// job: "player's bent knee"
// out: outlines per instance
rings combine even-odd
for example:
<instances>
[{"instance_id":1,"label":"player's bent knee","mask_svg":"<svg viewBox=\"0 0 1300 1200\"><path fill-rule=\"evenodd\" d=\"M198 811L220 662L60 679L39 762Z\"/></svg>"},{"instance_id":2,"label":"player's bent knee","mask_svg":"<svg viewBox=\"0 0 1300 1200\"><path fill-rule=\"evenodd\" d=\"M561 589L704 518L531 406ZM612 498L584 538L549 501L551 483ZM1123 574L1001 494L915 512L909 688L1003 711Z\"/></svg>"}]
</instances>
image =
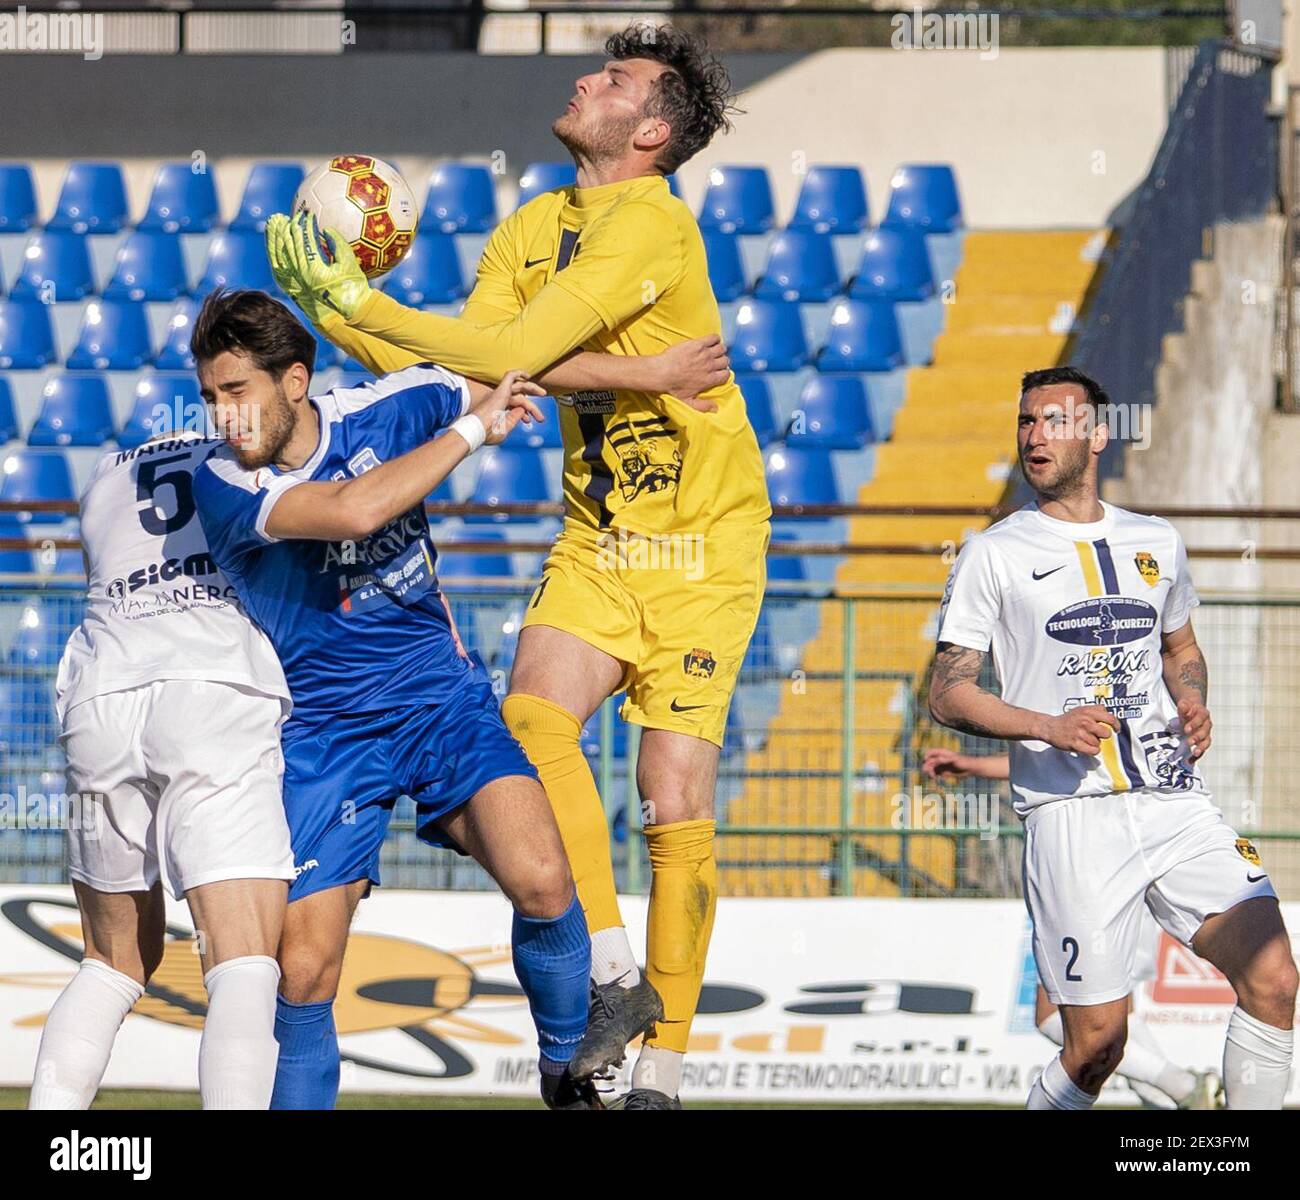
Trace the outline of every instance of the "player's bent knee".
<instances>
[{"instance_id":1,"label":"player's bent knee","mask_svg":"<svg viewBox=\"0 0 1300 1200\"><path fill-rule=\"evenodd\" d=\"M569 866L562 853L558 855L549 855L537 862L527 876L510 890L510 900L521 915L536 918L553 918L562 915L571 903L574 893L574 886Z\"/></svg>"},{"instance_id":2,"label":"player's bent knee","mask_svg":"<svg viewBox=\"0 0 1300 1200\"><path fill-rule=\"evenodd\" d=\"M314 943L309 940L285 944L281 948L279 959L281 970L280 994L288 1001L298 1004L313 1003L330 999L336 994L342 967L342 948Z\"/></svg>"},{"instance_id":3,"label":"player's bent knee","mask_svg":"<svg viewBox=\"0 0 1300 1200\"><path fill-rule=\"evenodd\" d=\"M1271 949L1257 957L1234 983L1240 1003L1249 1012L1272 1024L1285 1025L1294 1014L1300 976L1290 954Z\"/></svg>"}]
</instances>

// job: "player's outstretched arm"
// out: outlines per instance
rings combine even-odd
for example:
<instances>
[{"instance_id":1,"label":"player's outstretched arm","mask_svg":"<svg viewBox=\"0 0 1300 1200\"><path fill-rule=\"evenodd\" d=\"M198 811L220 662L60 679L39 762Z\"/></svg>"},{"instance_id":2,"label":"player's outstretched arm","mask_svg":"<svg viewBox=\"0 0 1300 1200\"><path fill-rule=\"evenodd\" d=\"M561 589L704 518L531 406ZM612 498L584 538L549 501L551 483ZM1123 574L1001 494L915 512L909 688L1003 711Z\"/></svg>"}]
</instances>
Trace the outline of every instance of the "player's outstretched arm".
<instances>
[{"instance_id":1,"label":"player's outstretched arm","mask_svg":"<svg viewBox=\"0 0 1300 1200\"><path fill-rule=\"evenodd\" d=\"M979 686L978 679L987 652L940 641L931 674L929 694L929 709L933 718L945 726L975 735L1010 740L1039 740L1060 749L1092 756L1099 754L1101 741L1120 727L1115 717L1099 705L1080 706L1058 716L1013 706Z\"/></svg>"},{"instance_id":2,"label":"player's outstretched arm","mask_svg":"<svg viewBox=\"0 0 1300 1200\"><path fill-rule=\"evenodd\" d=\"M715 334L675 344L657 355L631 356L577 350L544 371L538 380L549 390L628 390L657 395L672 395L700 411L716 411L718 405L702 397L702 393L726 383L730 376L730 363L721 336Z\"/></svg>"},{"instance_id":3,"label":"player's outstretched arm","mask_svg":"<svg viewBox=\"0 0 1300 1200\"><path fill-rule=\"evenodd\" d=\"M922 770L928 777L939 780L964 778L970 776L991 779L1010 779L1009 756L1005 754L980 756L963 754L944 748L933 748L925 751L922 763Z\"/></svg>"},{"instance_id":4,"label":"player's outstretched arm","mask_svg":"<svg viewBox=\"0 0 1300 1200\"><path fill-rule=\"evenodd\" d=\"M500 443L520 421L544 419L533 398L545 392L521 372L510 372L495 389L473 388L478 394L467 412L424 445L351 479L340 482L308 482L286 490L275 503L265 522L266 533L274 539L361 540L420 503L467 457L481 445Z\"/></svg>"},{"instance_id":5,"label":"player's outstretched arm","mask_svg":"<svg viewBox=\"0 0 1300 1200\"><path fill-rule=\"evenodd\" d=\"M1208 693L1208 670L1205 658L1197 642L1192 625L1190 620L1179 629L1162 635L1162 664L1164 681L1178 708L1184 738L1188 741L1190 759L1195 760L1204 755L1210 744L1212 723L1206 704Z\"/></svg>"}]
</instances>

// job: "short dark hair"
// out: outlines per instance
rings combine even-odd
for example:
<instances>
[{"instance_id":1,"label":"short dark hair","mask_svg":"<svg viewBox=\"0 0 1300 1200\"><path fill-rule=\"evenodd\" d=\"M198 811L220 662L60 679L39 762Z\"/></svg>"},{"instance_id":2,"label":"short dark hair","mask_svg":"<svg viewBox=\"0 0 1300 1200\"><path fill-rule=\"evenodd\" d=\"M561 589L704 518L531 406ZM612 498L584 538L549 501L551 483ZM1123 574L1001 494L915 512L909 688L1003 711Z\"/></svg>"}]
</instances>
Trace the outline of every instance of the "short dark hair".
<instances>
[{"instance_id":1,"label":"short dark hair","mask_svg":"<svg viewBox=\"0 0 1300 1200\"><path fill-rule=\"evenodd\" d=\"M709 51L703 39L668 25L634 25L606 39L605 54L616 60L641 58L659 62L667 68L655 82L645 115L661 118L671 126L671 135L654 164L667 176L705 147L720 128L731 129L729 115L741 111L732 104L733 92L730 76L721 61Z\"/></svg>"},{"instance_id":2,"label":"short dark hair","mask_svg":"<svg viewBox=\"0 0 1300 1200\"><path fill-rule=\"evenodd\" d=\"M1094 379L1072 366L1064 365L1026 372L1022 375L1020 397L1033 390L1043 387L1060 384L1074 384L1084 391L1096 417L1104 417L1106 408L1111 402L1106 392Z\"/></svg>"},{"instance_id":3,"label":"short dark hair","mask_svg":"<svg viewBox=\"0 0 1300 1200\"><path fill-rule=\"evenodd\" d=\"M226 350L247 354L257 368L279 377L294 363L304 363L310 374L315 368L317 345L315 337L286 306L264 292L248 289L218 290L207 296L196 319L190 342L191 352L198 361L210 360Z\"/></svg>"}]
</instances>

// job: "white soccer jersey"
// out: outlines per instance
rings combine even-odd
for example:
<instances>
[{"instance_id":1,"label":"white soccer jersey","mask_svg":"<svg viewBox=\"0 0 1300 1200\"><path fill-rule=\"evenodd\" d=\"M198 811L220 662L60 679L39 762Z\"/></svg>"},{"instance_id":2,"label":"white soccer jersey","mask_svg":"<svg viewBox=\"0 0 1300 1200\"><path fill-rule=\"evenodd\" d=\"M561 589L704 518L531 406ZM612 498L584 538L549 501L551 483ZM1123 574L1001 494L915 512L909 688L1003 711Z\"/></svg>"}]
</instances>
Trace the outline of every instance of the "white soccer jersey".
<instances>
[{"instance_id":1,"label":"white soccer jersey","mask_svg":"<svg viewBox=\"0 0 1300 1200\"><path fill-rule=\"evenodd\" d=\"M949 577L940 615L938 640L992 653L1004 700L1018 707L1056 715L1085 704L1103 705L1120 721L1119 733L1103 741L1096 758L1063 751L1039 741L1010 741L1011 782L1018 813L1066 797L1114 793L1140 788L1167 793L1206 792L1202 779L1188 757L1175 704L1162 678L1161 635L1185 626L1198 600L1188 572L1186 551L1176 530L1167 521L1104 505L1104 518L1092 524L1070 523L1046 516L1032 505L967 540Z\"/></svg>"},{"instance_id":2,"label":"white soccer jersey","mask_svg":"<svg viewBox=\"0 0 1300 1200\"><path fill-rule=\"evenodd\" d=\"M85 618L70 638L57 671L57 708L61 722L69 708L92 697L164 680L195 680L233 684L282 699L287 710L290 697L280 664L267 637L246 616L230 583L213 562L193 500L193 473L221 441L192 434L147 443L133 450L111 451L101 459L81 498L81 536L87 560L88 594Z\"/></svg>"}]
</instances>

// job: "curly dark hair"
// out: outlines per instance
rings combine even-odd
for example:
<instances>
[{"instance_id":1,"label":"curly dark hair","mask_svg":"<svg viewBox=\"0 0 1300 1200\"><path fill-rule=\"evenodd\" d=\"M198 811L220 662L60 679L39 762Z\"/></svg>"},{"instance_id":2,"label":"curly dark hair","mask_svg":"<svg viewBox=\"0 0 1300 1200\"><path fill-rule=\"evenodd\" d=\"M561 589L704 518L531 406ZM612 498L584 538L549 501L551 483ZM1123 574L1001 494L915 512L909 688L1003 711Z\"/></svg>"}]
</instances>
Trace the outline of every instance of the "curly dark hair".
<instances>
[{"instance_id":1,"label":"curly dark hair","mask_svg":"<svg viewBox=\"0 0 1300 1200\"><path fill-rule=\"evenodd\" d=\"M239 351L248 355L255 367L279 378L295 362L304 363L309 373L314 370L317 350L316 339L286 306L264 292L244 289L218 290L207 297L195 322L191 338L191 352L197 361L207 361L226 351Z\"/></svg>"},{"instance_id":2,"label":"curly dark hair","mask_svg":"<svg viewBox=\"0 0 1300 1200\"><path fill-rule=\"evenodd\" d=\"M705 147L720 129L731 130L730 115L742 112L732 104L733 92L730 76L721 61L711 53L703 39L668 25L634 25L606 39L605 53L615 61L637 58L659 62L667 68L656 80L644 114L665 120L672 132L654 165L667 176Z\"/></svg>"}]
</instances>

